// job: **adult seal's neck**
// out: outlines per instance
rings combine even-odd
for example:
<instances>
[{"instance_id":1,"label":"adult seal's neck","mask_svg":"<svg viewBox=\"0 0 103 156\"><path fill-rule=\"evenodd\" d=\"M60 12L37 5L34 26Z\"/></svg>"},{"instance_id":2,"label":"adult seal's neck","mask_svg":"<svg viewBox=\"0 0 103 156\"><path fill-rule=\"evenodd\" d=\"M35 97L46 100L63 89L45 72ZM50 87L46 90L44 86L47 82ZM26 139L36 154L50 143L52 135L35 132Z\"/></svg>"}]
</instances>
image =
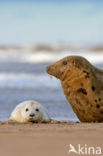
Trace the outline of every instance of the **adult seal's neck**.
<instances>
[{"instance_id":1,"label":"adult seal's neck","mask_svg":"<svg viewBox=\"0 0 103 156\"><path fill-rule=\"evenodd\" d=\"M66 84L67 83L71 85L72 85L73 88L73 84L76 83L80 82L85 76L85 73L81 71L77 71L77 72L70 73L70 74L65 76L61 81L62 84Z\"/></svg>"}]
</instances>

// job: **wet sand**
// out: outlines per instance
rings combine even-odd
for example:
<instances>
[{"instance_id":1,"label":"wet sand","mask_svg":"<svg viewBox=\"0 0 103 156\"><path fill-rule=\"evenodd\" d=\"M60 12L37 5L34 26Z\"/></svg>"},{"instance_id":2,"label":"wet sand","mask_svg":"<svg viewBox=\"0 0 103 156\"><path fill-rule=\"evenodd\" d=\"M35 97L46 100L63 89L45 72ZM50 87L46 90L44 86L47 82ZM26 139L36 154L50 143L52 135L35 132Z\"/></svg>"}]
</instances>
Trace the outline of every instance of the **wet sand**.
<instances>
[{"instance_id":1,"label":"wet sand","mask_svg":"<svg viewBox=\"0 0 103 156\"><path fill-rule=\"evenodd\" d=\"M71 155L73 156L73 153L69 154L68 153L69 148L69 144L72 144L76 149L78 144L82 145L83 147L86 143L88 147L89 146L97 147L98 146L102 148L103 148L103 123L74 123L70 122L72 123L67 123L47 124L7 124L9 123L4 124L0 123L0 155L3 156L24 156L22 155L29 156L56 156L66 156Z\"/></svg>"}]
</instances>

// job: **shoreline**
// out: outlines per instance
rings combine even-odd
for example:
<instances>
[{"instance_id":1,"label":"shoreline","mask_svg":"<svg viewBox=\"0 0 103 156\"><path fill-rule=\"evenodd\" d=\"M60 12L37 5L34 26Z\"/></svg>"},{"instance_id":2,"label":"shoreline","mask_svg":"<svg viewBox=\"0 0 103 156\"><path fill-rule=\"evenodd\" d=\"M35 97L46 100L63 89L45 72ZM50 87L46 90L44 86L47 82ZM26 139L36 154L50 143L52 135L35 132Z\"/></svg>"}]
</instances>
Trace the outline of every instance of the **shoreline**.
<instances>
[{"instance_id":1,"label":"shoreline","mask_svg":"<svg viewBox=\"0 0 103 156\"><path fill-rule=\"evenodd\" d=\"M9 133L9 131L11 132L21 130L26 131L30 130L28 131L40 131L38 132L44 131L44 133L47 129L48 132L53 130L56 131L64 131L64 133L66 129L66 133L68 131L74 130L73 131L77 130L75 131L80 130L92 130L90 131L98 130L102 131L103 129L103 123L90 123L86 122L88 123L76 122L67 122L57 121L53 121L55 122L47 123L23 123L25 124L21 123L17 123L13 122L15 123L9 122L0 122L0 134L3 129L3 132L7 130Z\"/></svg>"}]
</instances>

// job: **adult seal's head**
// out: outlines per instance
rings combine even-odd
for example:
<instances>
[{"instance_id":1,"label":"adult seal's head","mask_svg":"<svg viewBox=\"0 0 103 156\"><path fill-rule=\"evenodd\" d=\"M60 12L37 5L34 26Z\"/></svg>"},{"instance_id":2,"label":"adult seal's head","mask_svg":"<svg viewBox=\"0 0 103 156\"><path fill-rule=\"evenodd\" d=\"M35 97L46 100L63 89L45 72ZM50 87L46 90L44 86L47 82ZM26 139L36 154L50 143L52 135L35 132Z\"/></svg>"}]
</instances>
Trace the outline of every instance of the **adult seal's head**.
<instances>
[{"instance_id":1,"label":"adult seal's head","mask_svg":"<svg viewBox=\"0 0 103 156\"><path fill-rule=\"evenodd\" d=\"M84 58L80 56L70 56L66 57L49 66L47 68L47 73L54 76L62 81L67 80L65 79L70 79L73 75L73 79L75 75L77 77L80 73L81 75L81 71L85 69L86 69L86 71L90 72L91 69L93 69L89 67L93 66Z\"/></svg>"},{"instance_id":2,"label":"adult seal's head","mask_svg":"<svg viewBox=\"0 0 103 156\"><path fill-rule=\"evenodd\" d=\"M67 99L71 105L74 111L77 115L80 120L80 121L87 122L103 121L103 70L95 67L84 58L80 56L68 56L47 67L47 73L51 75L56 77L56 78L60 79L64 92L65 95Z\"/></svg>"}]
</instances>

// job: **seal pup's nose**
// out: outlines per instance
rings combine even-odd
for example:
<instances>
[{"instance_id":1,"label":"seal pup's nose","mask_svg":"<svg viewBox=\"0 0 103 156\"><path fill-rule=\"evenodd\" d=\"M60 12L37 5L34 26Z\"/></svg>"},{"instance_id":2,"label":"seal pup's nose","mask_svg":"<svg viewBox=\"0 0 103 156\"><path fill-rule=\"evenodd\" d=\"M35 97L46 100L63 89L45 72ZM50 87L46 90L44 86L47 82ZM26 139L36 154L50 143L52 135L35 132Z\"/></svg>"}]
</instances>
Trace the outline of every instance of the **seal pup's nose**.
<instances>
[{"instance_id":1,"label":"seal pup's nose","mask_svg":"<svg viewBox=\"0 0 103 156\"><path fill-rule=\"evenodd\" d=\"M28 116L33 117L35 116L35 114L31 114Z\"/></svg>"}]
</instances>

